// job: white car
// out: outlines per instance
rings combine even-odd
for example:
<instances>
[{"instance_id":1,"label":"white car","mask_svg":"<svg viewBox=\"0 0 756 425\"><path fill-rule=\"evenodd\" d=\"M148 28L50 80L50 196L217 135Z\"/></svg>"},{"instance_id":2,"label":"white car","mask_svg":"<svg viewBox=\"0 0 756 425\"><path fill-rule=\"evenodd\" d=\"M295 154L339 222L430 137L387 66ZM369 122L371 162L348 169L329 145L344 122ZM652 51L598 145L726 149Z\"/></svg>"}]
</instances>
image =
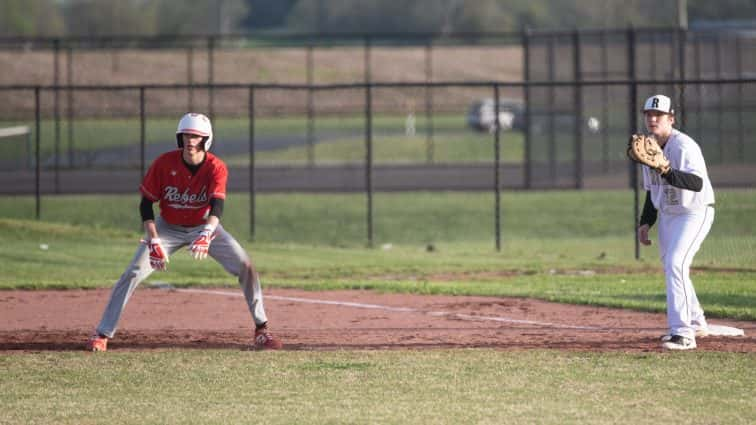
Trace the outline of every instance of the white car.
<instances>
[{"instance_id":1,"label":"white car","mask_svg":"<svg viewBox=\"0 0 756 425\"><path fill-rule=\"evenodd\" d=\"M502 131L512 130L523 132L527 130L527 123L525 117L525 106L521 100L505 98L499 100L499 124ZM470 107L467 116L468 126L476 130L491 132L495 131L495 114L494 101L491 97L474 102ZM549 125L549 116L535 111L531 111L533 119L532 132L538 134L545 132ZM553 125L559 130L571 127L574 122L574 115L557 112L553 112ZM591 116L584 119L586 129L591 133L597 133L601 128L601 123L598 118Z\"/></svg>"},{"instance_id":2,"label":"white car","mask_svg":"<svg viewBox=\"0 0 756 425\"><path fill-rule=\"evenodd\" d=\"M470 127L480 131L488 131L490 132L495 130L495 105L493 99L488 98L474 102L469 109L467 117L467 122ZM500 99L499 104L499 123L501 130L524 130L524 106L523 102L517 99Z\"/></svg>"}]
</instances>

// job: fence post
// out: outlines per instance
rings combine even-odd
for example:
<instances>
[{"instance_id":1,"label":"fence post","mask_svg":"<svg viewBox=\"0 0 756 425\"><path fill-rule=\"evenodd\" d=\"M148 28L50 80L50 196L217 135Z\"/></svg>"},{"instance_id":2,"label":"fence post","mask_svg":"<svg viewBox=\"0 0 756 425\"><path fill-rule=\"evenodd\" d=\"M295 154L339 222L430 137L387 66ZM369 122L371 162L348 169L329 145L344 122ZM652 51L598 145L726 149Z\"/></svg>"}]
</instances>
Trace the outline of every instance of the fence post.
<instances>
[{"instance_id":1,"label":"fence post","mask_svg":"<svg viewBox=\"0 0 756 425\"><path fill-rule=\"evenodd\" d=\"M582 78L581 61L580 34L578 30L574 30L572 39L573 47L573 69L575 84L574 88L575 92L574 100L575 120L574 136L575 140L574 153L575 157L574 164L574 180L575 189L582 189L583 185L583 136L582 132L583 124L583 87L581 83Z\"/></svg>"},{"instance_id":2,"label":"fence post","mask_svg":"<svg viewBox=\"0 0 756 425\"><path fill-rule=\"evenodd\" d=\"M651 56L650 65L650 74L649 78L653 80L657 80L657 35L656 30L652 30L649 32L650 40L650 58ZM658 93L657 86L655 82L652 86L652 93ZM634 43L637 44L637 39L634 39ZM635 37L635 31L634 34Z\"/></svg>"},{"instance_id":3,"label":"fence post","mask_svg":"<svg viewBox=\"0 0 756 425\"><path fill-rule=\"evenodd\" d=\"M364 83L369 84L371 80L371 36L365 36L364 39Z\"/></svg>"},{"instance_id":4,"label":"fence post","mask_svg":"<svg viewBox=\"0 0 756 425\"><path fill-rule=\"evenodd\" d=\"M704 100L703 93L703 84L696 84L696 94L697 98L696 107L696 139L702 140L704 135L702 130L703 126L703 104ZM701 38L700 34L696 34L694 40L694 66L696 78L700 80L702 78L701 55Z\"/></svg>"},{"instance_id":5,"label":"fence post","mask_svg":"<svg viewBox=\"0 0 756 425\"><path fill-rule=\"evenodd\" d=\"M214 117L214 52L216 43L214 36L208 36L207 42L208 46L208 53L207 51L208 59L208 114L211 119L215 118Z\"/></svg>"},{"instance_id":6,"label":"fence post","mask_svg":"<svg viewBox=\"0 0 756 425\"><path fill-rule=\"evenodd\" d=\"M36 86L34 91L35 101L35 215L37 220L40 220L41 216L40 184L41 177L40 150L41 113L40 110L40 87Z\"/></svg>"},{"instance_id":7,"label":"fence post","mask_svg":"<svg viewBox=\"0 0 756 425\"><path fill-rule=\"evenodd\" d=\"M557 185L557 163L556 140L555 106L555 87L553 83L548 86L548 127L549 131L548 142L548 155L550 183L553 187ZM548 43L547 52L548 82L554 83L556 79L555 60L555 35L550 35Z\"/></svg>"},{"instance_id":8,"label":"fence post","mask_svg":"<svg viewBox=\"0 0 756 425\"><path fill-rule=\"evenodd\" d=\"M433 112L433 91L431 86L426 85L425 99L426 103L425 107L426 117L426 130L427 162L432 163L434 159L434 135ZM432 41L429 40L425 48L425 63L426 83L431 83L433 79L432 72Z\"/></svg>"},{"instance_id":9,"label":"fence post","mask_svg":"<svg viewBox=\"0 0 756 425\"><path fill-rule=\"evenodd\" d=\"M74 146L74 90L69 88L68 92L67 101L68 123L68 127L67 131L68 135L68 145L69 167L73 168L75 167ZM66 49L67 67L67 84L70 88L73 84L73 49L69 44Z\"/></svg>"},{"instance_id":10,"label":"fence post","mask_svg":"<svg viewBox=\"0 0 756 425\"><path fill-rule=\"evenodd\" d=\"M500 140L501 126L499 121L500 107L499 103L500 97L499 84L494 84L494 118L494 172L495 216L495 241L497 253L501 251L501 232L500 209Z\"/></svg>"},{"instance_id":11,"label":"fence post","mask_svg":"<svg viewBox=\"0 0 756 425\"><path fill-rule=\"evenodd\" d=\"M745 161L745 150L744 141L745 137L744 130L744 122L743 111L744 107L743 98L743 84L738 82L737 89L737 96L738 114L737 118L738 124L738 156L739 162L744 163ZM736 61L736 72L737 78L742 79L743 77L743 72L742 47L741 36L738 32L736 35L735 51Z\"/></svg>"},{"instance_id":12,"label":"fence post","mask_svg":"<svg viewBox=\"0 0 756 425\"><path fill-rule=\"evenodd\" d=\"M373 248L373 178L372 137L372 87L370 83L365 83L365 129L366 151L365 178L367 197L367 229L368 247Z\"/></svg>"},{"instance_id":13,"label":"fence post","mask_svg":"<svg viewBox=\"0 0 756 425\"><path fill-rule=\"evenodd\" d=\"M636 54L635 37L635 31L631 26L627 31L627 44L628 78L631 82L629 88L629 107L628 120L629 134L635 133L637 129L637 111L639 110L637 102L637 92L636 63L635 58ZM637 230L639 223L639 203L638 199L639 195L638 180L638 167L633 161L628 161L629 178L631 186L633 190L634 203L633 216L633 225L634 251L636 260L640 260L640 247L637 235Z\"/></svg>"},{"instance_id":14,"label":"fence post","mask_svg":"<svg viewBox=\"0 0 756 425\"><path fill-rule=\"evenodd\" d=\"M365 106L366 120L365 126L366 154L365 177L366 181L367 203L367 229L368 247L373 248L373 169L372 146L372 96L371 73L371 36L365 36L364 43L364 81L366 92Z\"/></svg>"},{"instance_id":15,"label":"fence post","mask_svg":"<svg viewBox=\"0 0 756 425\"><path fill-rule=\"evenodd\" d=\"M146 148L146 124L145 101L145 89L143 85L139 89L140 119L140 180L145 176L146 160L145 154Z\"/></svg>"},{"instance_id":16,"label":"fence post","mask_svg":"<svg viewBox=\"0 0 756 425\"><path fill-rule=\"evenodd\" d=\"M188 107L187 111L194 111L194 72L193 68L194 52L194 47L191 43L187 50L187 72L188 94Z\"/></svg>"},{"instance_id":17,"label":"fence post","mask_svg":"<svg viewBox=\"0 0 756 425\"><path fill-rule=\"evenodd\" d=\"M60 113L59 90L60 83L59 62L60 40L61 39L57 38L54 41L54 94L54 187L55 193L60 193L59 185L60 159L60 138L61 133L60 122Z\"/></svg>"},{"instance_id":18,"label":"fence post","mask_svg":"<svg viewBox=\"0 0 756 425\"><path fill-rule=\"evenodd\" d=\"M529 83L530 79L530 31L526 26L522 32L523 60L523 67L524 95L525 119L524 140L524 186L526 190L532 188L532 158L531 133L531 127L532 123L530 99L530 92L531 88Z\"/></svg>"},{"instance_id":19,"label":"fence post","mask_svg":"<svg viewBox=\"0 0 756 425\"><path fill-rule=\"evenodd\" d=\"M602 84L602 99L601 122L602 154L603 170L606 175L610 170L610 137L609 130L610 126L609 103L609 84ZM606 30L601 30L601 54L602 76L605 81L609 79L609 75L608 34Z\"/></svg>"},{"instance_id":20,"label":"fence post","mask_svg":"<svg viewBox=\"0 0 756 425\"><path fill-rule=\"evenodd\" d=\"M725 139L723 121L724 121L723 106L724 91L723 90L723 84L716 84L717 100L717 118L716 122L717 134L717 143L720 163L724 163L726 154L725 149ZM715 46L716 50L716 54L714 59L716 66L716 79L722 79L723 77L722 63L724 59L722 45L722 33L718 32L716 36L716 42Z\"/></svg>"},{"instance_id":21,"label":"fence post","mask_svg":"<svg viewBox=\"0 0 756 425\"><path fill-rule=\"evenodd\" d=\"M60 81L59 61L60 51L60 38L55 38L53 41L53 56L54 54L53 63L53 84L58 86Z\"/></svg>"},{"instance_id":22,"label":"fence post","mask_svg":"<svg viewBox=\"0 0 756 425\"><path fill-rule=\"evenodd\" d=\"M250 237L253 242L255 238L256 204L255 159L255 87L250 84L248 95L248 109L249 131L249 185L250 207Z\"/></svg>"},{"instance_id":23,"label":"fence post","mask_svg":"<svg viewBox=\"0 0 756 425\"><path fill-rule=\"evenodd\" d=\"M676 31L678 44L677 48L678 52L678 63L677 67L679 71L679 78L684 81L686 78L686 63L687 33L687 29L683 28L680 28ZM686 125L687 121L685 103L686 84L681 81L679 85L679 95L676 113L680 122L680 128L684 129L687 133Z\"/></svg>"},{"instance_id":24,"label":"fence post","mask_svg":"<svg viewBox=\"0 0 756 425\"><path fill-rule=\"evenodd\" d=\"M307 161L309 166L313 167L315 162L314 143L314 109L313 88L312 88L314 81L313 56L313 46L308 44L306 57L307 55L306 75L308 88L307 91Z\"/></svg>"}]
</instances>

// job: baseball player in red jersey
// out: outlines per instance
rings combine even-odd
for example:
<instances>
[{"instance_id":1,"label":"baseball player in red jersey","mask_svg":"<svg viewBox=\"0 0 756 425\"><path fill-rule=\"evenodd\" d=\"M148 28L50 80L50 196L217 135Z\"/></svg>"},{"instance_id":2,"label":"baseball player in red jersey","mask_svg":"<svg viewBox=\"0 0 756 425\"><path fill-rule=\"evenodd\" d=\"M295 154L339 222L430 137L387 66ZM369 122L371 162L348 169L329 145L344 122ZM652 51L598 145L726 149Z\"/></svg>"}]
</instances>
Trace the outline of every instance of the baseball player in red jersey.
<instances>
[{"instance_id":1,"label":"baseball player in red jersey","mask_svg":"<svg viewBox=\"0 0 756 425\"><path fill-rule=\"evenodd\" d=\"M282 347L281 341L273 336L268 329L259 277L250 258L241 246L220 224L226 192L228 171L224 162L209 152L213 139L211 121L204 115L190 112L180 119L176 134L178 149L162 154L151 165L140 187L141 196L140 211L146 236L137 250L130 264L115 285L99 325L86 344L89 351L106 351L108 339L114 336L121 315L131 295L138 285L155 270L166 271L170 255L185 245L195 259L202 260L209 255L221 264L226 271L238 277L255 326L254 347L258 349L278 349ZM155 201L159 203L160 215L155 219L152 205Z\"/></svg>"}]
</instances>

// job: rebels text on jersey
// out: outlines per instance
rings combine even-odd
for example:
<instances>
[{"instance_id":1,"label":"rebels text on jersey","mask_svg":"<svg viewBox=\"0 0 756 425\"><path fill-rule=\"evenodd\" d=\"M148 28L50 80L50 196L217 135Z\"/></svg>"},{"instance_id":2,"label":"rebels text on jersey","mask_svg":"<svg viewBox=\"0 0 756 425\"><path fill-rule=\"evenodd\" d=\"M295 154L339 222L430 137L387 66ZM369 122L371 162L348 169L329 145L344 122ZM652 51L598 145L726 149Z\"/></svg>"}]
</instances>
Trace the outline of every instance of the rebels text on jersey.
<instances>
[{"instance_id":1,"label":"rebels text on jersey","mask_svg":"<svg viewBox=\"0 0 756 425\"><path fill-rule=\"evenodd\" d=\"M204 224L210 211L210 206L209 202L211 198L225 199L228 172L225 163L207 151L205 160L194 175L183 161L181 149L161 154L151 165L140 187L140 192L147 198L154 202L159 200L160 214L168 223L186 226L195 226Z\"/></svg>"}]
</instances>

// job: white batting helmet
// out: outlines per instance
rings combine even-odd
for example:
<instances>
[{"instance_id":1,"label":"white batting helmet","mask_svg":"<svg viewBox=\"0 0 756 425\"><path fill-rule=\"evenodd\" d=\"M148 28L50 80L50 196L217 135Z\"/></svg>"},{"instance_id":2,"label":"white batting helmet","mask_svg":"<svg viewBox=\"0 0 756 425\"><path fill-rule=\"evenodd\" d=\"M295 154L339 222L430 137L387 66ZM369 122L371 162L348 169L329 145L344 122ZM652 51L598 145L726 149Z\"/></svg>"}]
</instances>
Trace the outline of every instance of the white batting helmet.
<instances>
[{"instance_id":1,"label":"white batting helmet","mask_svg":"<svg viewBox=\"0 0 756 425\"><path fill-rule=\"evenodd\" d=\"M181 135L185 133L202 136L204 145L204 150L209 152L213 138L212 126L209 118L203 114L195 113L187 113L179 121L176 133L177 143L179 148L183 148L183 140Z\"/></svg>"}]
</instances>

